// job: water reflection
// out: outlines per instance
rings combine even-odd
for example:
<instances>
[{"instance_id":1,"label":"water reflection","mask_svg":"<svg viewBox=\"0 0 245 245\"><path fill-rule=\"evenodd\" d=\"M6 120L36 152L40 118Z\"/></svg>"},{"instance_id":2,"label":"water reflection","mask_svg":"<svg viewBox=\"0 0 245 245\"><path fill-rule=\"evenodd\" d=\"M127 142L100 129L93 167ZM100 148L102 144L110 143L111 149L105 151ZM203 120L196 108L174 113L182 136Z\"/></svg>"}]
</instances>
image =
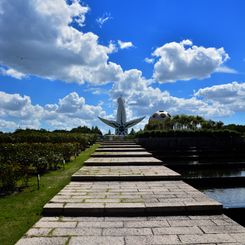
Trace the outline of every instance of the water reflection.
<instances>
[{"instance_id":1,"label":"water reflection","mask_svg":"<svg viewBox=\"0 0 245 245\"><path fill-rule=\"evenodd\" d=\"M205 178L218 177L222 178L223 177L245 177L245 169L197 169L193 170L181 170L177 171L183 176L181 177L196 178Z\"/></svg>"},{"instance_id":2,"label":"water reflection","mask_svg":"<svg viewBox=\"0 0 245 245\"><path fill-rule=\"evenodd\" d=\"M214 189L209 189L199 190L201 191L210 197L219 202L222 203L224 208L234 208L245 207L245 188L212 188Z\"/></svg>"}]
</instances>

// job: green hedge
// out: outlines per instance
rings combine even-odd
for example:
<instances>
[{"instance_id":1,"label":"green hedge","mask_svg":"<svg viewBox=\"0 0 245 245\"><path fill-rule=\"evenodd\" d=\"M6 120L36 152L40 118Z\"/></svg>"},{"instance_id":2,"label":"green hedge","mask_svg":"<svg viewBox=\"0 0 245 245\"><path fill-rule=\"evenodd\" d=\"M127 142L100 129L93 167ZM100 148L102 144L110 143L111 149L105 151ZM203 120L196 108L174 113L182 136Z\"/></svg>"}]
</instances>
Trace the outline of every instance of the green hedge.
<instances>
[{"instance_id":1,"label":"green hedge","mask_svg":"<svg viewBox=\"0 0 245 245\"><path fill-rule=\"evenodd\" d=\"M155 138L174 137L240 137L241 135L239 132L231 130L226 129L224 130L219 130L215 131L209 130L172 130L164 131L166 130L147 131L149 130L137 132L135 135L135 138Z\"/></svg>"},{"instance_id":2,"label":"green hedge","mask_svg":"<svg viewBox=\"0 0 245 245\"><path fill-rule=\"evenodd\" d=\"M99 135L93 134L70 133L59 133L49 132L45 133L41 132L25 131L21 131L23 132L13 133L4 133L0 134L0 144L3 143L25 143L23 142L32 143L63 143L78 142L82 144L87 144L89 141L92 145L96 140L98 136Z\"/></svg>"}]
</instances>

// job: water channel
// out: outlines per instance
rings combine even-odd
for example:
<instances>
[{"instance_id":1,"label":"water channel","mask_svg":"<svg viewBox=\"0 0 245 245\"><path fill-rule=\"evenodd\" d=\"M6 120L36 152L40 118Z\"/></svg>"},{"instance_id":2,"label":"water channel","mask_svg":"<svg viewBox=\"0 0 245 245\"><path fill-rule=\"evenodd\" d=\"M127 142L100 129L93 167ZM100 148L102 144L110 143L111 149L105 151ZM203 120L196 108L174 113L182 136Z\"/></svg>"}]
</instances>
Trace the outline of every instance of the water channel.
<instances>
[{"instance_id":1,"label":"water channel","mask_svg":"<svg viewBox=\"0 0 245 245\"><path fill-rule=\"evenodd\" d=\"M190 160L194 155L183 156L179 157L173 156L173 158L169 157L167 159L162 155L156 154L159 159L163 161L166 166L176 171L181 174L183 180L190 184L218 202L222 203L224 208L245 208L245 156L238 157L235 161L230 161L230 158L226 160L222 157L224 159L219 159L215 156L212 158L210 155L206 160L203 155L200 159L198 155L195 155L195 160Z\"/></svg>"}]
</instances>

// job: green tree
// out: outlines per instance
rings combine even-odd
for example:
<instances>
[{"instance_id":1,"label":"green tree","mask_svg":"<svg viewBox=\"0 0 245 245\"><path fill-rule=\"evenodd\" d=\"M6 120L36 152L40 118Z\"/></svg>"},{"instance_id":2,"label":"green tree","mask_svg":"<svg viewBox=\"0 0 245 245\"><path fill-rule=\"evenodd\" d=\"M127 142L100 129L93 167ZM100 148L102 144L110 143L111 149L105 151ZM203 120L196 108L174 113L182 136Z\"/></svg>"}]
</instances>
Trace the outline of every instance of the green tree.
<instances>
[{"instance_id":1,"label":"green tree","mask_svg":"<svg viewBox=\"0 0 245 245\"><path fill-rule=\"evenodd\" d=\"M179 116L180 118L179 114L177 114L173 116L174 125L176 129L180 129Z\"/></svg>"},{"instance_id":2,"label":"green tree","mask_svg":"<svg viewBox=\"0 0 245 245\"><path fill-rule=\"evenodd\" d=\"M162 121L160 120L153 120L149 121L149 123L145 125L144 130L151 130L149 131L154 130L163 130L164 126Z\"/></svg>"},{"instance_id":3,"label":"green tree","mask_svg":"<svg viewBox=\"0 0 245 245\"><path fill-rule=\"evenodd\" d=\"M164 129L168 130L173 129L174 123L174 121L172 117L167 117L166 119L165 117L164 124Z\"/></svg>"},{"instance_id":4,"label":"green tree","mask_svg":"<svg viewBox=\"0 0 245 245\"><path fill-rule=\"evenodd\" d=\"M220 122L216 122L216 129L218 130L222 129L222 128L224 124L222 121L218 121Z\"/></svg>"},{"instance_id":5,"label":"green tree","mask_svg":"<svg viewBox=\"0 0 245 245\"><path fill-rule=\"evenodd\" d=\"M135 131L132 127L130 134L128 135L135 135Z\"/></svg>"}]
</instances>

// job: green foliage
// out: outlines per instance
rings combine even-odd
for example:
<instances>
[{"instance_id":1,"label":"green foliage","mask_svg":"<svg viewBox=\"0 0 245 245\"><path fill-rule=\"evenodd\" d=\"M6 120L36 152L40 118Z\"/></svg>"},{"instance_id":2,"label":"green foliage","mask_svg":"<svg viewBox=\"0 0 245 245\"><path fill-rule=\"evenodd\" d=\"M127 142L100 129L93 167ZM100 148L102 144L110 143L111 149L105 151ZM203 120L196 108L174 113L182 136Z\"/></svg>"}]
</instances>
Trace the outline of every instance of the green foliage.
<instances>
[{"instance_id":1,"label":"green foliage","mask_svg":"<svg viewBox=\"0 0 245 245\"><path fill-rule=\"evenodd\" d=\"M61 133L53 133L44 131L26 130L18 130L14 133L2 133L0 139L0 168L1 172L0 179L0 185L4 187L7 190L12 190L18 180L22 179L25 186L27 186L29 177L27 172L33 171L31 172L44 173L48 167L50 170L57 169L58 164L63 160L69 163L71 156L77 156L81 151L85 150L86 146L94 143L97 138L96 134Z\"/></svg>"},{"instance_id":2,"label":"green foliage","mask_svg":"<svg viewBox=\"0 0 245 245\"><path fill-rule=\"evenodd\" d=\"M176 129L178 130L167 130L169 131L163 130L152 131L146 130L148 131L137 132L135 135L136 138L154 138L173 137L240 137L241 135L240 133L235 131L229 130L222 130L214 131L205 129L203 130L182 130Z\"/></svg>"},{"instance_id":3,"label":"green foliage","mask_svg":"<svg viewBox=\"0 0 245 245\"><path fill-rule=\"evenodd\" d=\"M169 131L173 129L178 130L186 130L191 131L189 130L195 131L203 129L201 130L206 130L206 133L200 132L196 132L192 134L197 136L195 136L196 138L199 134L201 136L202 134L209 135L209 137L211 137L213 133L217 138L218 136L219 135L223 135L222 138L225 134L229 135L233 135L234 138L238 135L235 132L231 133L231 131L236 131L242 135L245 136L245 125L238 125L232 124L226 125L221 121L206 120L202 117L198 115L196 116L188 116L184 114L178 115L180 114L177 114L172 117L165 118L164 122L163 124L161 120L151 121L145 125L144 131L161 130L165 130ZM179 137L185 137L183 136L188 133L184 132L181 132L175 131L178 133ZM225 130L225 129L229 130L229 133L213 132L216 131ZM161 137L159 132L157 137ZM172 132L170 135L176 134ZM188 132L189 136L192 133ZM209 130L213 131L211 132L207 131Z\"/></svg>"},{"instance_id":4,"label":"green foliage","mask_svg":"<svg viewBox=\"0 0 245 245\"><path fill-rule=\"evenodd\" d=\"M7 191L13 191L15 186L16 186L17 181L21 178L21 170L20 163L7 163L3 164L0 164L0 183L6 192Z\"/></svg>"},{"instance_id":5,"label":"green foliage","mask_svg":"<svg viewBox=\"0 0 245 245\"><path fill-rule=\"evenodd\" d=\"M163 130L164 126L162 121L160 120L151 120L147 125L146 123L144 130Z\"/></svg>"},{"instance_id":6,"label":"green foliage","mask_svg":"<svg viewBox=\"0 0 245 245\"><path fill-rule=\"evenodd\" d=\"M132 128L129 134L130 135L135 135L135 130Z\"/></svg>"},{"instance_id":7,"label":"green foliage","mask_svg":"<svg viewBox=\"0 0 245 245\"><path fill-rule=\"evenodd\" d=\"M0 208L1 212L0 219L0 245L14 245L42 216L42 210L44 205L54 196L67 185L70 181L71 176L83 166L83 162L87 160L90 156L90 154L94 152L98 145L94 145L89 149L85 151L74 161L66 164L65 172L61 169L56 171L48 172L41 176L40 183L40 188L38 191L37 184L37 180L36 176L32 176L29 180L30 184L27 188L22 189L20 193L15 195L11 195L0 198Z\"/></svg>"},{"instance_id":8,"label":"green foliage","mask_svg":"<svg viewBox=\"0 0 245 245\"><path fill-rule=\"evenodd\" d=\"M48 164L47 160L43 157L38 158L36 155L33 159L33 163L32 163L33 165L36 169L37 173L44 173L46 170Z\"/></svg>"}]
</instances>

